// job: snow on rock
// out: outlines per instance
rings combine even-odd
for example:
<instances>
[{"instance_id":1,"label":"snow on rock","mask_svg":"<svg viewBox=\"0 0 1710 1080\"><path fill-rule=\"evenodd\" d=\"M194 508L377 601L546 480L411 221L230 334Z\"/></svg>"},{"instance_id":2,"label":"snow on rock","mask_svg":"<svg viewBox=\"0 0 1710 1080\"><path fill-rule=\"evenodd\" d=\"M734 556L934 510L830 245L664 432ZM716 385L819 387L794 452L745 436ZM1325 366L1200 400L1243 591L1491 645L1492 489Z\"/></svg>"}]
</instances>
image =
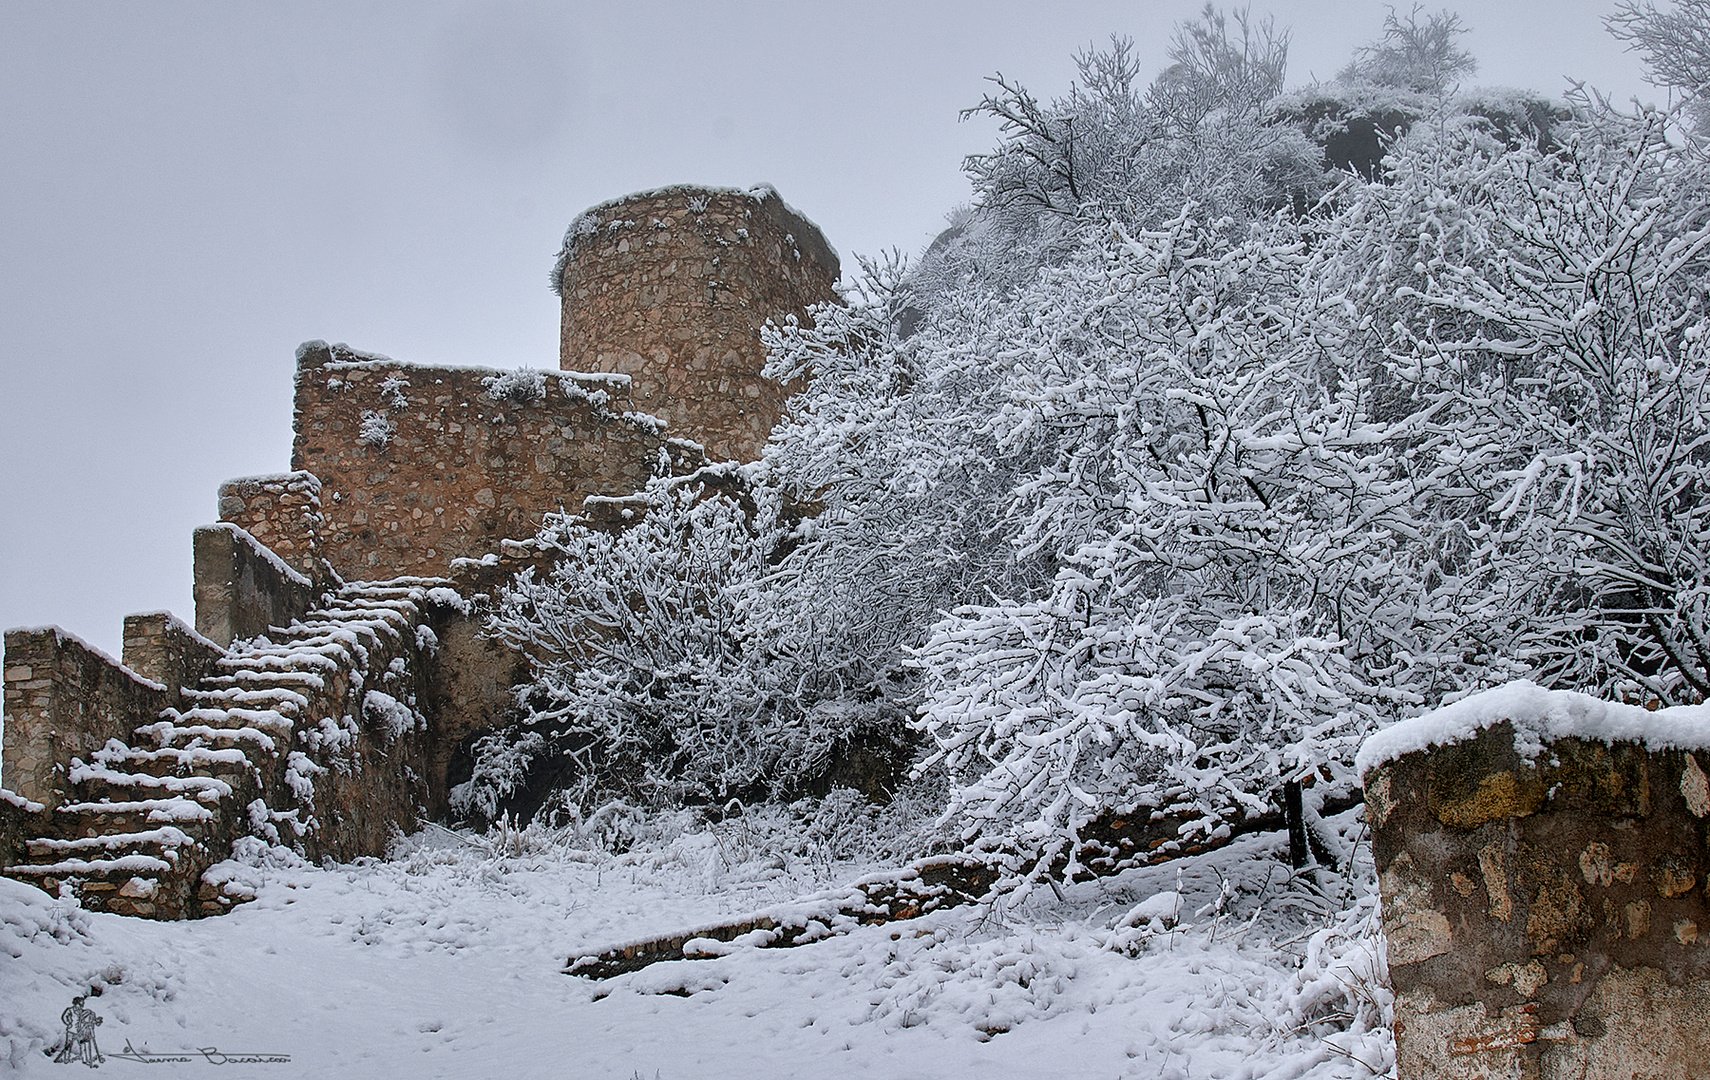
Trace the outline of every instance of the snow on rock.
<instances>
[{"instance_id":1,"label":"snow on rock","mask_svg":"<svg viewBox=\"0 0 1710 1080\"><path fill-rule=\"evenodd\" d=\"M1654 710L1607 701L1580 692L1547 690L1528 680L1518 680L1388 727L1364 740L1355 762L1361 775L1406 753L1467 740L1482 730L1508 720L1515 728L1515 748L1528 760L1536 756L1547 742L1562 738L1579 738L1607 743L1637 742L1652 750L1710 748L1710 706L1681 706Z\"/></svg>"}]
</instances>

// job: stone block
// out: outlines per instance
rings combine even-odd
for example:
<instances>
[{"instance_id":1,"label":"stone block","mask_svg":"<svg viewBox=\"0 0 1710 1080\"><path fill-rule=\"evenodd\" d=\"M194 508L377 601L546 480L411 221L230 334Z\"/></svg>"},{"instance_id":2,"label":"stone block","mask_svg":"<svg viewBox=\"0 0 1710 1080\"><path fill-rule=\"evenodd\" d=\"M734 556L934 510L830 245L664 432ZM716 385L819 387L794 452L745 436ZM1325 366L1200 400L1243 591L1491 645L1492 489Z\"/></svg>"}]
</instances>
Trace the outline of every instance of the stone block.
<instances>
[{"instance_id":1,"label":"stone block","mask_svg":"<svg viewBox=\"0 0 1710 1080\"><path fill-rule=\"evenodd\" d=\"M1394 992L1399 1080L1486 1077L1652 1080L1697 1075L1710 1054L1710 951L1698 946L1699 927L1710 926L1710 774L1710 707L1653 712L1520 683L1395 727L1369 740L1361 755Z\"/></svg>"}]
</instances>

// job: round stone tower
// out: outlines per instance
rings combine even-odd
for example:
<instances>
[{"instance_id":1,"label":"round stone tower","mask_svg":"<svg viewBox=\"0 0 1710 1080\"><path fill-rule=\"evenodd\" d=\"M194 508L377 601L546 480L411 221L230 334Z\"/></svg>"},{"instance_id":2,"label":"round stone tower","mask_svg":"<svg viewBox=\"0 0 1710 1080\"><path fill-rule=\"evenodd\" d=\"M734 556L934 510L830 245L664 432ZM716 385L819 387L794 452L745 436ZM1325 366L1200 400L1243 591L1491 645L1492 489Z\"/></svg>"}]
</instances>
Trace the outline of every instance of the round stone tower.
<instances>
[{"instance_id":1,"label":"round stone tower","mask_svg":"<svg viewBox=\"0 0 1710 1080\"><path fill-rule=\"evenodd\" d=\"M808 305L837 299L833 287L839 275L839 258L815 225L795 212L768 185L746 190L680 186L632 195L596 206L580 215L568 230L552 279L562 300L561 369L630 374L635 407L667 421L670 434L702 443L713 460L756 460L783 408L787 388L760 375L766 356L759 334L765 323L792 315L805 319Z\"/></svg>"}]
</instances>

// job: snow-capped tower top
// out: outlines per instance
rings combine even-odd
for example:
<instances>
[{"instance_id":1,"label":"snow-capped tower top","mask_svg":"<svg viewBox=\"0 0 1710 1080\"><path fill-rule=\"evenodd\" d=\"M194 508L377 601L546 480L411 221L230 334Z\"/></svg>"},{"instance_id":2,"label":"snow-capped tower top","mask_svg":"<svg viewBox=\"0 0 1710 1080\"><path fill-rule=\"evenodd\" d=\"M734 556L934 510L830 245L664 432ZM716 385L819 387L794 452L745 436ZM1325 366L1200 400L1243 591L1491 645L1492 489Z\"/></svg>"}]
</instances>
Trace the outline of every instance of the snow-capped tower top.
<instances>
[{"instance_id":1,"label":"snow-capped tower top","mask_svg":"<svg viewBox=\"0 0 1710 1080\"><path fill-rule=\"evenodd\" d=\"M786 388L760 376L766 355L759 334L766 321L805 316L809 305L836 300L839 258L816 226L786 205L773 188L763 185L748 189L677 186L627 196L589 209L571 223L551 279L562 300L560 367L569 371L614 372L632 375L635 406L667 421L672 433L700 441L713 459L755 460L783 409Z\"/></svg>"}]
</instances>

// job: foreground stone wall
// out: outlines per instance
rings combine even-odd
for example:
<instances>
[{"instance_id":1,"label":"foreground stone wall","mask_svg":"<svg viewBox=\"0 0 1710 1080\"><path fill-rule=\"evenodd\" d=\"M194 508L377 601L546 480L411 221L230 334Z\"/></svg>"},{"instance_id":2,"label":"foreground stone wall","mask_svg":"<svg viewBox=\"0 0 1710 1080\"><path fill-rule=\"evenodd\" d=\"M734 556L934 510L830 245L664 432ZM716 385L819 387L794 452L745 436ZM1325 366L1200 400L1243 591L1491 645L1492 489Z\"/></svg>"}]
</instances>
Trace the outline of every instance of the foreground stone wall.
<instances>
[{"instance_id":1,"label":"foreground stone wall","mask_svg":"<svg viewBox=\"0 0 1710 1080\"><path fill-rule=\"evenodd\" d=\"M759 333L769 319L781 322L792 315L805 320L808 305L837 300L833 287L840 273L838 258L816 226L790 209L774 191L676 187L629 196L588 210L571 227L554 277L562 299L560 366L569 371L621 372L633 377L636 406L668 421L673 432L701 442L712 460L755 461L783 410L789 389L760 375L767 355Z\"/></svg>"},{"instance_id":2,"label":"foreground stone wall","mask_svg":"<svg viewBox=\"0 0 1710 1080\"><path fill-rule=\"evenodd\" d=\"M1367 812L1373 831L1396 1012L1399 1080L1470 1077L1631 1080L1702 1075L1710 1062L1710 880L1710 754L1577 737L1518 740L1534 753L1528 761L1516 748L1516 724L1503 720L1444 745L1408 752L1372 768L1366 775Z\"/></svg>"},{"instance_id":3,"label":"foreground stone wall","mask_svg":"<svg viewBox=\"0 0 1710 1080\"><path fill-rule=\"evenodd\" d=\"M698 464L698 453L666 439L661 422L631 409L626 378L607 376L572 378L557 373L418 367L311 341L298 352L293 468L320 478L321 550L338 573L353 581L406 575L441 576L454 558L478 558L496 549L502 539L533 536L549 511L578 511L589 494L622 495L639 489L657 469Z\"/></svg>"},{"instance_id":4,"label":"foreground stone wall","mask_svg":"<svg viewBox=\"0 0 1710 1080\"><path fill-rule=\"evenodd\" d=\"M58 627L11 629L4 634L4 731L0 767L0 783L19 796L52 809L65 800L68 770L73 759L87 760L110 740L129 741L136 727L153 721L173 700L164 685L145 679Z\"/></svg>"}]
</instances>

